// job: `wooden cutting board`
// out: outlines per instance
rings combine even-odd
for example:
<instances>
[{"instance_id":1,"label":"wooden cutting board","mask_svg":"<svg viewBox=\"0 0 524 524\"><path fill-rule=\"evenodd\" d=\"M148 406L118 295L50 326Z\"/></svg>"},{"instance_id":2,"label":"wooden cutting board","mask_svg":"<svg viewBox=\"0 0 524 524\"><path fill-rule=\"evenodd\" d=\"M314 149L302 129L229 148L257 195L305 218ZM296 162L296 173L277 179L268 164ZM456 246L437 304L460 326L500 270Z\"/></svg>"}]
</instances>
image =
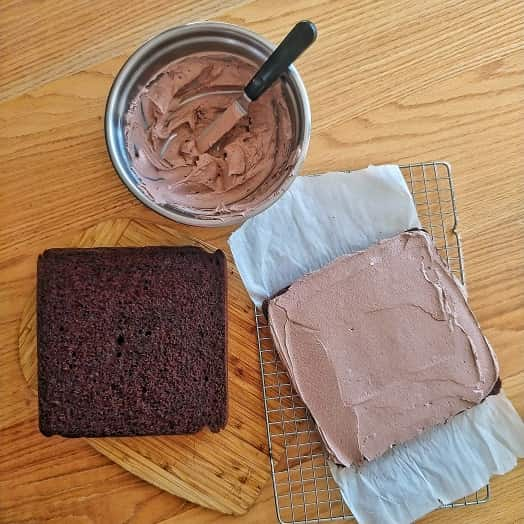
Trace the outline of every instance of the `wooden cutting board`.
<instances>
[{"instance_id":1,"label":"wooden cutting board","mask_svg":"<svg viewBox=\"0 0 524 524\"><path fill-rule=\"evenodd\" d=\"M270 470L258 355L252 305L229 253L225 253L228 258L228 310L229 332L228 346L229 404L229 419L226 429L215 435L206 429L194 435L157 437L103 438L85 439L90 445L129 471L160 488L195 503L229 514L242 514L253 504L270 475ZM62 239L50 247L136 246L157 245L198 245L210 250L216 250L214 246L183 235L171 228L133 219L116 219L103 222L86 230ZM36 394L37 387L36 326L36 296L34 291L24 310L19 331L19 357L24 376ZM273 446L272 455L277 461L284 450Z\"/></svg>"}]
</instances>

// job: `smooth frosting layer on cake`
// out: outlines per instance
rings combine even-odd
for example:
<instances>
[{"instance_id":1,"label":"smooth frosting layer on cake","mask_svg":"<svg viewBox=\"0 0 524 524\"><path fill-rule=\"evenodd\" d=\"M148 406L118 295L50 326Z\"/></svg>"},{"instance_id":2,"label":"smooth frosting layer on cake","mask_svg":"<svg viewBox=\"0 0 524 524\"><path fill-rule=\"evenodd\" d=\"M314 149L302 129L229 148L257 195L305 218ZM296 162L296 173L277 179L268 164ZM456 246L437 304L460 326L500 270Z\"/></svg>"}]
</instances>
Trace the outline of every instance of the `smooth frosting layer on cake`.
<instances>
[{"instance_id":1,"label":"smooth frosting layer on cake","mask_svg":"<svg viewBox=\"0 0 524 524\"><path fill-rule=\"evenodd\" d=\"M378 457L393 445L413 438L425 430L480 402L490 393L498 378L497 361L466 301L465 293L439 256L428 233L417 231L404 233L373 246L366 251L340 257L327 266L296 281L286 292L270 301L268 309L269 321L277 349L289 371L294 385L313 415L328 448L338 462L349 465Z\"/></svg>"}]
</instances>

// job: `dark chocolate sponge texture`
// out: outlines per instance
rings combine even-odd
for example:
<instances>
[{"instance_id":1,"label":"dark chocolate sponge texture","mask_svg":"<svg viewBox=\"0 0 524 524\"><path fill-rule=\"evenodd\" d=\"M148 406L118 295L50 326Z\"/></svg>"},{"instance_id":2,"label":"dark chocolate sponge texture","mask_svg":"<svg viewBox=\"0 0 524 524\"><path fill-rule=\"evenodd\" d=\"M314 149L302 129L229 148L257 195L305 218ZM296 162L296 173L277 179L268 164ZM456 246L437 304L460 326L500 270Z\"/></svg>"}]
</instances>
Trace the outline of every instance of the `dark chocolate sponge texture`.
<instances>
[{"instance_id":1,"label":"dark chocolate sponge texture","mask_svg":"<svg viewBox=\"0 0 524 524\"><path fill-rule=\"evenodd\" d=\"M147 247L139 248L51 249L43 253L38 259L37 320L39 414L40 429L43 434L84 437L183 434L193 433L208 425L212 432L224 428L227 418L227 388L226 261L223 252L209 253L197 247Z\"/></svg>"}]
</instances>

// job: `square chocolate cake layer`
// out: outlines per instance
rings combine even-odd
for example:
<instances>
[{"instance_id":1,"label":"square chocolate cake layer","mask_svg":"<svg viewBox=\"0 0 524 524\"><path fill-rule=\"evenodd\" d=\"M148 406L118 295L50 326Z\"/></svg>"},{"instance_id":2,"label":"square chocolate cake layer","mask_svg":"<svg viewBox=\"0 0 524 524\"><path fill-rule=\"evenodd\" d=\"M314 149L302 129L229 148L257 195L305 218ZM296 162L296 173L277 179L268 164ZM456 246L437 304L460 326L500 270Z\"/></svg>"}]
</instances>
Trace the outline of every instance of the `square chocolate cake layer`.
<instances>
[{"instance_id":1,"label":"square chocolate cake layer","mask_svg":"<svg viewBox=\"0 0 524 524\"><path fill-rule=\"evenodd\" d=\"M68 437L84 437L189 434L208 426L213 432L225 427L227 416L227 384L226 261L223 252L209 253L197 247L146 247L138 248L49 249L38 259L37 320L39 423L43 435L57 434Z\"/></svg>"},{"instance_id":2,"label":"square chocolate cake layer","mask_svg":"<svg viewBox=\"0 0 524 524\"><path fill-rule=\"evenodd\" d=\"M440 257L429 235L421 230L402 234L372 246L365 251L339 257L328 265L297 280L283 293L269 301L268 316L276 347L295 387L315 419L328 449L337 462L346 465L357 464L378 457L394 445L412 439L427 429L481 402L497 386L498 366L496 358L467 303L464 291Z\"/></svg>"}]
</instances>

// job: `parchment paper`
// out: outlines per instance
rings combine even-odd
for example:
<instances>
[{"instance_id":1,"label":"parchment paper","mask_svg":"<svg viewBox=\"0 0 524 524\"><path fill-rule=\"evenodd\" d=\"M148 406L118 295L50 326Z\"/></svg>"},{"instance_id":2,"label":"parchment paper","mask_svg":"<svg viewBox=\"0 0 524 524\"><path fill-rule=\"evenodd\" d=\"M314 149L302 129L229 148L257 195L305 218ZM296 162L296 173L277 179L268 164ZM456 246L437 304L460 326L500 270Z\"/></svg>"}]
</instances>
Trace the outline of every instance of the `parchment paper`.
<instances>
[{"instance_id":1,"label":"parchment paper","mask_svg":"<svg viewBox=\"0 0 524 524\"><path fill-rule=\"evenodd\" d=\"M244 284L254 303L258 305L303 275L324 266L338 256L367 248L371 244L411 228L420 226L415 206L398 166L382 166L370 166L366 169L349 173L327 173L320 176L299 177L284 196L267 210L245 222L230 238L229 243ZM361 468L346 468L332 465L332 473L341 489L344 499L360 523L371 524L400 524L412 521L441 505L472 493L486 484L491 475L505 473L515 466L517 457L524 456L524 423L502 392L451 420L392 450Z\"/></svg>"}]
</instances>

